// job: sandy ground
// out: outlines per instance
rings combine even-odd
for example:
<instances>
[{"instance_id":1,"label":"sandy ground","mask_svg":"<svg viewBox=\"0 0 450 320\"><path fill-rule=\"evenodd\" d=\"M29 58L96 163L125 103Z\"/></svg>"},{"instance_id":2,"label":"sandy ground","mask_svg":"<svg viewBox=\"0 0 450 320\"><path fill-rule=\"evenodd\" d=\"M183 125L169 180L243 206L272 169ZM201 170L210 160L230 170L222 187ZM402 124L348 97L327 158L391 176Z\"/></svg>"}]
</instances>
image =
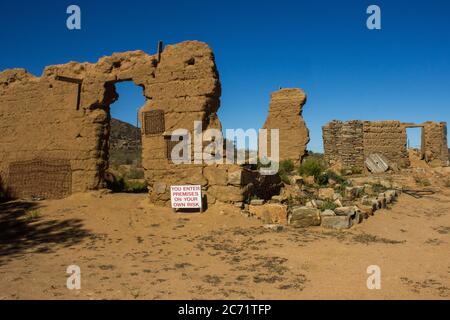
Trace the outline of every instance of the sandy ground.
<instances>
[{"instance_id":1,"label":"sandy ground","mask_svg":"<svg viewBox=\"0 0 450 320\"><path fill-rule=\"evenodd\" d=\"M264 229L259 221L242 216L233 206L215 206L203 214L180 215L172 213L170 209L153 207L148 204L145 195L116 194L102 195L98 193L76 195L64 200L33 203L19 202L0 205L0 299L432 299L450 299L450 189L444 189L439 193L418 200L403 194L392 209L378 211L375 216L348 231L336 232L315 228L305 230L287 228L279 233ZM81 269L81 290L68 290L66 285L68 265L78 265ZM367 269L371 264L381 267L381 290L368 290L366 283L368 276Z\"/></svg>"}]
</instances>

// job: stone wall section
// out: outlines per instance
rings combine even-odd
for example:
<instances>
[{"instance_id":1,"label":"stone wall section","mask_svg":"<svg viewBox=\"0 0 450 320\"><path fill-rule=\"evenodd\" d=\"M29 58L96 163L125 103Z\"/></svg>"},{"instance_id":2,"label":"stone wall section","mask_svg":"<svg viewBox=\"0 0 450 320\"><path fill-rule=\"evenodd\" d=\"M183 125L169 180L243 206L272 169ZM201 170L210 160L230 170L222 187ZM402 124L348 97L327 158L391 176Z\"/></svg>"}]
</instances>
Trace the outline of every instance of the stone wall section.
<instances>
[{"instance_id":1,"label":"stone wall section","mask_svg":"<svg viewBox=\"0 0 450 320\"><path fill-rule=\"evenodd\" d=\"M434 166L447 166L449 154L448 153L447 128L447 124L444 122L439 123L433 122L426 122L423 127L424 145L423 147L426 161L430 163Z\"/></svg>"},{"instance_id":2,"label":"stone wall section","mask_svg":"<svg viewBox=\"0 0 450 320\"><path fill-rule=\"evenodd\" d=\"M287 160L292 160L298 164L306 154L306 147L310 140L309 135L309 131L302 116L302 111L303 107L306 102L306 95L302 89L282 89L272 93L268 116L263 128L266 129L279 129L279 155L280 161ZM269 158L272 155L271 150L271 135L268 131L268 144L267 146Z\"/></svg>"},{"instance_id":3,"label":"stone wall section","mask_svg":"<svg viewBox=\"0 0 450 320\"><path fill-rule=\"evenodd\" d=\"M409 167L410 163L407 147L407 137L406 128L413 127L422 127L424 131L422 139L423 148L427 162L439 166L448 166L447 128L446 123L429 122L419 125L402 123L399 121L380 121L376 122L355 120L346 122L338 121L332 121L323 127L323 136L325 155L325 160L331 165L339 164L343 167L365 169L364 161L369 156L376 153L384 155L392 165L398 168L404 168Z\"/></svg>"},{"instance_id":4,"label":"stone wall section","mask_svg":"<svg viewBox=\"0 0 450 320\"><path fill-rule=\"evenodd\" d=\"M364 159L365 159L372 154L383 154L392 164L396 164L400 168L404 168L409 166L410 164L407 148L407 139L406 130L399 121L381 121L375 122L365 121L363 127L364 132L363 136L364 144Z\"/></svg>"},{"instance_id":5,"label":"stone wall section","mask_svg":"<svg viewBox=\"0 0 450 320\"><path fill-rule=\"evenodd\" d=\"M348 122L334 121L323 127L323 133L325 156L326 161L332 165L336 164L340 164L344 167L351 168L360 168L364 166L364 158L363 121L350 121Z\"/></svg>"}]
</instances>

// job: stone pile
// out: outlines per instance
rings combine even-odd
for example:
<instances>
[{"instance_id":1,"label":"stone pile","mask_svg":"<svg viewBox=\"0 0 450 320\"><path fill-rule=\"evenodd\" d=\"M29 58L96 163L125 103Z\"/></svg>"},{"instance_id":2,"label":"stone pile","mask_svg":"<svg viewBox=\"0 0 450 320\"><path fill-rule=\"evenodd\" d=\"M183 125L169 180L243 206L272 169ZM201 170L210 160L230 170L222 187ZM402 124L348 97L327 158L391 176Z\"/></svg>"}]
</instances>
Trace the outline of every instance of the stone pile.
<instances>
[{"instance_id":1,"label":"stone pile","mask_svg":"<svg viewBox=\"0 0 450 320\"><path fill-rule=\"evenodd\" d=\"M279 230L275 225L288 226L299 228L321 226L326 229L332 229L337 230L348 229L355 225L362 223L365 220L374 215L377 210L381 209L385 209L396 201L401 192L397 190L391 189L374 196L362 195L363 194L373 194L372 189L372 185L368 184L364 186L346 187L345 194L343 198L331 188L320 189L319 193L323 199L328 200L314 199L309 201L303 206L287 206L286 199L281 196L274 196L269 202L259 199L253 199L244 211L246 216L250 216L258 218L266 225L269 230ZM321 209L327 203L335 203L336 209ZM346 205L342 205L344 201Z\"/></svg>"}]
</instances>

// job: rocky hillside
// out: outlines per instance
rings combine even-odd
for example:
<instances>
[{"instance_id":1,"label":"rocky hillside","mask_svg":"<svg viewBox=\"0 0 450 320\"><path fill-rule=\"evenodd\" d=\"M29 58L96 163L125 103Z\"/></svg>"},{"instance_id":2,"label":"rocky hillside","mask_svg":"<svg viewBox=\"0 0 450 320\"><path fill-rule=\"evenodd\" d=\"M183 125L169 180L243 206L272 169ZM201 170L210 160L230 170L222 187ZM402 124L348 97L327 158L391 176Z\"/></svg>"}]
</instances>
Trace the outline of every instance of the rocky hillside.
<instances>
[{"instance_id":1,"label":"rocky hillside","mask_svg":"<svg viewBox=\"0 0 450 320\"><path fill-rule=\"evenodd\" d=\"M126 123L116 119L111 119L110 149L112 151L137 151L141 149L141 136L140 129L128 123Z\"/></svg>"},{"instance_id":2,"label":"rocky hillside","mask_svg":"<svg viewBox=\"0 0 450 320\"><path fill-rule=\"evenodd\" d=\"M140 129L132 125L116 119L111 119L110 148L110 165L114 167L122 165L133 165L140 168L141 162L141 136Z\"/></svg>"}]
</instances>

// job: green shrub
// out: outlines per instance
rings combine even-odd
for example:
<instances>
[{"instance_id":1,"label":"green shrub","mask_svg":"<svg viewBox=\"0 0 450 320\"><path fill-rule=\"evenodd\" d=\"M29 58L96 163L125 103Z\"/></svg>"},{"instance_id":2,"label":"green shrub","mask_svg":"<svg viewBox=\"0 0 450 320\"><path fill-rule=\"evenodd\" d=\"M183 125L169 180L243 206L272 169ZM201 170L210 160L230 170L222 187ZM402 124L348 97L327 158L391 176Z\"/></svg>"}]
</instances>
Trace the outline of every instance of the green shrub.
<instances>
[{"instance_id":1,"label":"green shrub","mask_svg":"<svg viewBox=\"0 0 450 320\"><path fill-rule=\"evenodd\" d=\"M308 176L314 176L317 182L320 178L320 177L325 169L324 165L321 161L316 158L312 157L308 157L307 159L303 161L298 170L299 174L305 177Z\"/></svg>"},{"instance_id":2,"label":"green shrub","mask_svg":"<svg viewBox=\"0 0 450 320\"><path fill-rule=\"evenodd\" d=\"M143 179L144 177L144 171L143 169L133 168L126 174L126 178L129 179Z\"/></svg>"},{"instance_id":3,"label":"green shrub","mask_svg":"<svg viewBox=\"0 0 450 320\"><path fill-rule=\"evenodd\" d=\"M283 183L288 184L286 185L290 185L291 184L288 174L284 172L280 172L279 175Z\"/></svg>"},{"instance_id":4,"label":"green shrub","mask_svg":"<svg viewBox=\"0 0 450 320\"><path fill-rule=\"evenodd\" d=\"M335 210L337 207L338 206L334 203L329 201L325 201L321 207L320 208L321 211L330 210Z\"/></svg>"},{"instance_id":5,"label":"green shrub","mask_svg":"<svg viewBox=\"0 0 450 320\"><path fill-rule=\"evenodd\" d=\"M118 177L113 183L108 183L108 188L111 190L115 193L147 193L148 191L148 187L147 182L134 181L130 181L126 180L122 177Z\"/></svg>"},{"instance_id":6,"label":"green shrub","mask_svg":"<svg viewBox=\"0 0 450 320\"><path fill-rule=\"evenodd\" d=\"M146 182L141 182L135 181L129 182L131 181L126 181L125 184L125 188L124 192L131 193L147 193L148 191L148 187Z\"/></svg>"},{"instance_id":7,"label":"green shrub","mask_svg":"<svg viewBox=\"0 0 450 320\"><path fill-rule=\"evenodd\" d=\"M294 171L295 167L294 162L291 160L284 160L279 163L279 175L281 179L285 184L290 185L290 183L289 174Z\"/></svg>"},{"instance_id":8,"label":"green shrub","mask_svg":"<svg viewBox=\"0 0 450 320\"><path fill-rule=\"evenodd\" d=\"M279 171L285 173L290 173L294 171L295 167L294 162L291 160L284 160L279 163Z\"/></svg>"}]
</instances>

